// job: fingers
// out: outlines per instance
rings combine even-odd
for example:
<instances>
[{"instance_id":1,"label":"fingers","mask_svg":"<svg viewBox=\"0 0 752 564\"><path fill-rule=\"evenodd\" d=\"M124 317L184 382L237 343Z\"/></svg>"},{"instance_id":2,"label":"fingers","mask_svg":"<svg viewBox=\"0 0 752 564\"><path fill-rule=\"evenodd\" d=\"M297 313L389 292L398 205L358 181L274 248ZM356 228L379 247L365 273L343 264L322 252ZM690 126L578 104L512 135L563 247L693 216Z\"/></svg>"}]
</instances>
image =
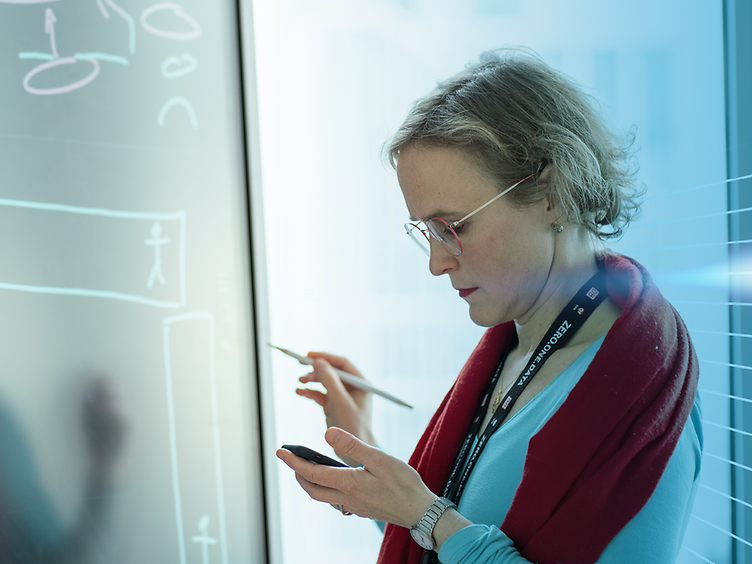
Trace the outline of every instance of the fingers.
<instances>
[{"instance_id":1,"label":"fingers","mask_svg":"<svg viewBox=\"0 0 752 564\"><path fill-rule=\"evenodd\" d=\"M362 378L363 377L361 373L347 358L329 353L312 351L308 353L308 357L315 359L323 359L336 368Z\"/></svg>"},{"instance_id":2,"label":"fingers","mask_svg":"<svg viewBox=\"0 0 752 564\"><path fill-rule=\"evenodd\" d=\"M332 359L337 364L353 371L357 377L365 380L349 361L341 357L325 353L314 353L310 355L315 358L313 365L313 372L300 377L299 381L304 384L315 382L321 383L328 392L333 394L337 401L342 400L349 403L353 400L360 405L364 402L366 397L370 397L370 393L343 381L336 371L345 369L335 367L328 359ZM316 399L317 403L323 407L326 406Z\"/></svg>"},{"instance_id":3,"label":"fingers","mask_svg":"<svg viewBox=\"0 0 752 564\"><path fill-rule=\"evenodd\" d=\"M312 499L322 502L338 505L338 504L335 500L343 496L335 489L326 487L311 481L301 474L296 472L296 479L300 485Z\"/></svg>"},{"instance_id":4,"label":"fingers","mask_svg":"<svg viewBox=\"0 0 752 564\"><path fill-rule=\"evenodd\" d=\"M297 456L285 449L278 449L275 455L296 472L296 479L301 486L308 494L313 499L335 505L342 502L344 497L341 491L334 487L329 487L321 484L326 483L337 484L340 480L337 472L346 471L350 469L318 465Z\"/></svg>"},{"instance_id":5,"label":"fingers","mask_svg":"<svg viewBox=\"0 0 752 564\"><path fill-rule=\"evenodd\" d=\"M313 365L314 371L299 378L299 380L302 384L306 384L314 382L321 383L328 393L333 392L335 396L341 396L347 393L346 389L336 373L328 363L324 360L318 360ZM328 403L327 394L315 389L307 388L297 388L296 394L314 401L321 407L326 408Z\"/></svg>"},{"instance_id":6,"label":"fingers","mask_svg":"<svg viewBox=\"0 0 752 564\"><path fill-rule=\"evenodd\" d=\"M317 359L313 364L314 372L301 378L301 382L308 381L306 382L315 381L321 383L328 392L337 396L341 396L348 393L345 384L342 382L330 363L324 359Z\"/></svg>"},{"instance_id":7,"label":"fingers","mask_svg":"<svg viewBox=\"0 0 752 564\"><path fill-rule=\"evenodd\" d=\"M407 464L359 440L352 435L333 426L325 434L326 441L337 449L348 453L349 457L364 464L362 468L335 468L315 465L283 449L277 451L277 456L296 472L297 481L310 497L315 500L343 507L346 512L407 527L412 526L419 521L436 496L428 489L417 472Z\"/></svg>"},{"instance_id":8,"label":"fingers","mask_svg":"<svg viewBox=\"0 0 752 564\"><path fill-rule=\"evenodd\" d=\"M297 395L310 399L314 401L323 408L325 408L327 404L327 399L325 394L317 390L306 388L299 388L295 390Z\"/></svg>"}]
</instances>

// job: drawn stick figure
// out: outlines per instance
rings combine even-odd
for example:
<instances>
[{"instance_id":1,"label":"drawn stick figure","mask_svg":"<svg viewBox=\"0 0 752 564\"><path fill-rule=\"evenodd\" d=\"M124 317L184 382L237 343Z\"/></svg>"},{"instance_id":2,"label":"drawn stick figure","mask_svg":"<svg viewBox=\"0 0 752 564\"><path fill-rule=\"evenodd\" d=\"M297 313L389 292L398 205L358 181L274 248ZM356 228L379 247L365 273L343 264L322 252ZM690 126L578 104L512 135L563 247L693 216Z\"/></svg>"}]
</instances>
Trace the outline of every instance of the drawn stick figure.
<instances>
[{"instance_id":1,"label":"drawn stick figure","mask_svg":"<svg viewBox=\"0 0 752 564\"><path fill-rule=\"evenodd\" d=\"M192 542L201 544L202 554L202 564L209 564L209 555L208 551L209 545L214 545L218 542L216 539L208 535L208 530L210 521L210 517L207 515L203 515L199 520L198 525L201 535L196 535L192 537Z\"/></svg>"},{"instance_id":2,"label":"drawn stick figure","mask_svg":"<svg viewBox=\"0 0 752 564\"><path fill-rule=\"evenodd\" d=\"M165 237L160 237L162 232L162 227L160 222L155 222L151 229L152 238L145 241L146 245L154 246L155 254L155 262L148 279L147 286L150 290L153 286L155 279L159 280L161 284L165 285L166 281L161 269L162 265L161 250L161 246L170 242L170 239Z\"/></svg>"}]
</instances>

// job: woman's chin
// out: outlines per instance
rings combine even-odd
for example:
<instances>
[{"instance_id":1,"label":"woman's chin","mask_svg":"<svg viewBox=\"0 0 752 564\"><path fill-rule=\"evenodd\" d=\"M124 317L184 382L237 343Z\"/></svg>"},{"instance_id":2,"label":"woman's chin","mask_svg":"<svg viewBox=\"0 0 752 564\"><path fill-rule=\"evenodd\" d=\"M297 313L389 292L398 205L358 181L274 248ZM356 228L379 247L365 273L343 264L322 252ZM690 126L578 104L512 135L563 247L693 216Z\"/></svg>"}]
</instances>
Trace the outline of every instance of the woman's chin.
<instances>
[{"instance_id":1,"label":"woman's chin","mask_svg":"<svg viewBox=\"0 0 752 564\"><path fill-rule=\"evenodd\" d=\"M477 325L483 327L492 327L501 323L497 318L497 317L487 310L473 304L469 304L469 315L471 320Z\"/></svg>"}]
</instances>

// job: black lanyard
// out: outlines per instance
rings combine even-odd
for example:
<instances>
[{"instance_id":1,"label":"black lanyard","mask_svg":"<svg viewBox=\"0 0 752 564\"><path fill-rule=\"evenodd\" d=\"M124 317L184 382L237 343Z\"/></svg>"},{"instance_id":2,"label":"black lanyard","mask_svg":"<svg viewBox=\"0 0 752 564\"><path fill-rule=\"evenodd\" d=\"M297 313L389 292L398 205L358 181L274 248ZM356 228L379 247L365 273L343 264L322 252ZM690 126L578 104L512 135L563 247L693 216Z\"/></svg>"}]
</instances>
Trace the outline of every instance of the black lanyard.
<instances>
[{"instance_id":1,"label":"black lanyard","mask_svg":"<svg viewBox=\"0 0 752 564\"><path fill-rule=\"evenodd\" d=\"M575 332L583 325L590 315L607 296L605 288L605 271L600 267L598 272L582 287L558 316L536 348L537 352L531 359L530 363L520 374L515 383L506 394L490 420L471 455L469 451L486 413L494 389L500 377L507 353L516 343L516 338L511 342L500 364L492 378L460 451L449 479L442 495L457 504L466 482L487 442L493 433L499 428L521 394L539 370L551 355L568 341Z\"/></svg>"}]
</instances>

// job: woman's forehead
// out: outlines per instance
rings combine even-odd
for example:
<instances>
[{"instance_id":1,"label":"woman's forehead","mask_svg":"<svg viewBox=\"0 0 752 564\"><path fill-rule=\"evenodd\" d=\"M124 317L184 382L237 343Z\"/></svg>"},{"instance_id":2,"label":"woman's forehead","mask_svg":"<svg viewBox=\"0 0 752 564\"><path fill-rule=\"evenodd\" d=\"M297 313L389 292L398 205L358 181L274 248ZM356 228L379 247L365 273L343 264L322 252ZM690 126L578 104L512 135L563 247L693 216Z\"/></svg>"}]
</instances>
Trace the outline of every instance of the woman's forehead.
<instances>
[{"instance_id":1,"label":"woman's forehead","mask_svg":"<svg viewBox=\"0 0 752 564\"><path fill-rule=\"evenodd\" d=\"M494 183L486 176L465 151L449 148L431 148L410 146L401 151L397 164L397 176L412 220L422 220L438 217L448 220L461 218L475 202L483 203L483 199L492 197L499 191Z\"/></svg>"}]
</instances>

